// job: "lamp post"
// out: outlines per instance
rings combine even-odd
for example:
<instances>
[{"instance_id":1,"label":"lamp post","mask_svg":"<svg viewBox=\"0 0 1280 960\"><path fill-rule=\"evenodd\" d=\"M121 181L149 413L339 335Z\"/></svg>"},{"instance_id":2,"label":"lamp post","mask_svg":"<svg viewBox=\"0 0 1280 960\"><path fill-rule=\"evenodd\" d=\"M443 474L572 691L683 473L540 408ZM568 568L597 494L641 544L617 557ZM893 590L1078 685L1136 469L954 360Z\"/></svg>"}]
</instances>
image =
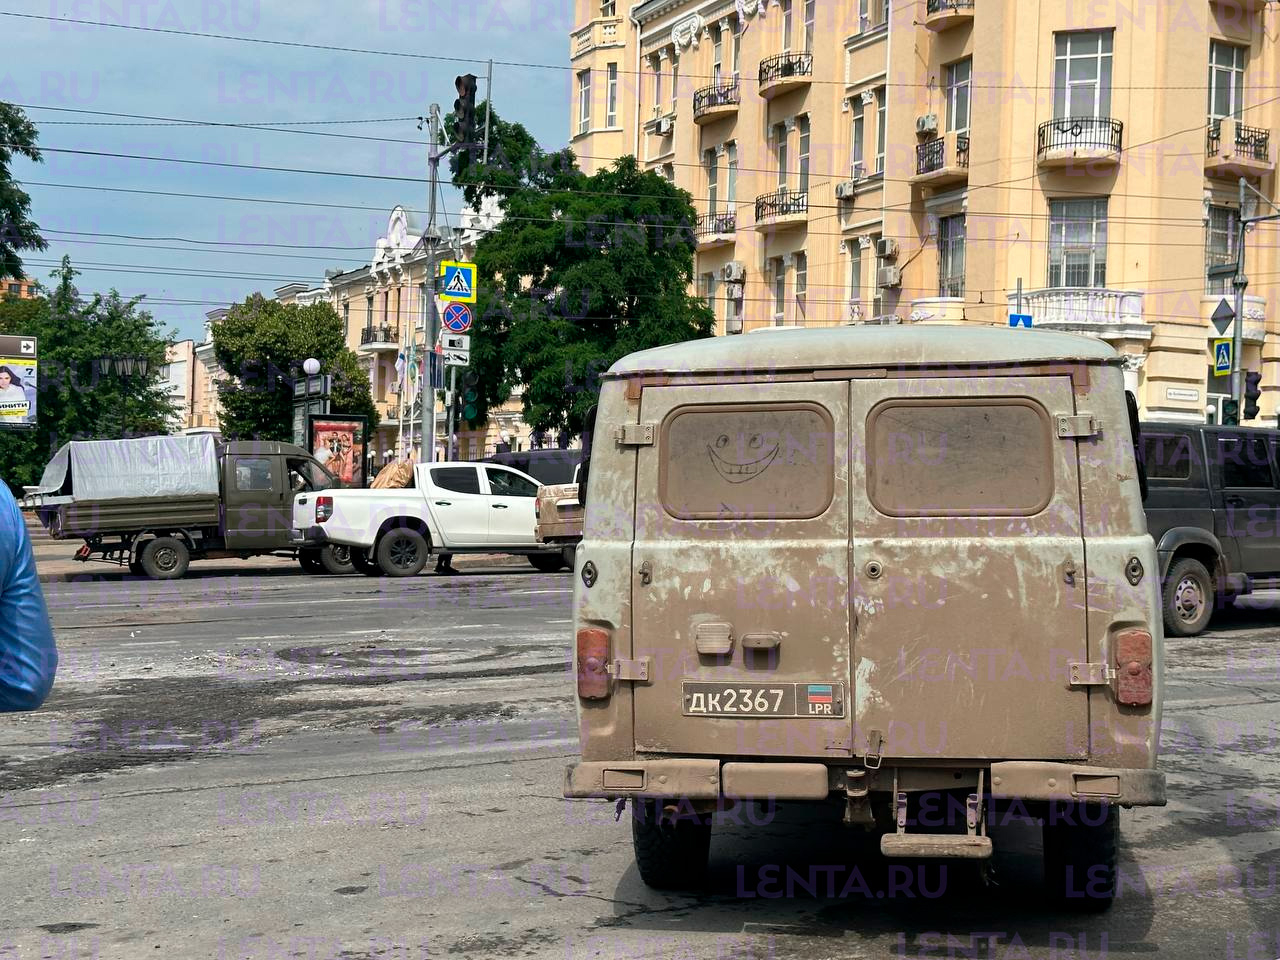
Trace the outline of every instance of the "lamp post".
<instances>
[{"instance_id":1,"label":"lamp post","mask_svg":"<svg viewBox=\"0 0 1280 960\"><path fill-rule=\"evenodd\" d=\"M127 435L127 379L136 376L145 379L149 372L149 359L144 356L109 356L99 358L100 369L105 376L114 376L122 382L121 406L121 418L122 438Z\"/></svg>"}]
</instances>

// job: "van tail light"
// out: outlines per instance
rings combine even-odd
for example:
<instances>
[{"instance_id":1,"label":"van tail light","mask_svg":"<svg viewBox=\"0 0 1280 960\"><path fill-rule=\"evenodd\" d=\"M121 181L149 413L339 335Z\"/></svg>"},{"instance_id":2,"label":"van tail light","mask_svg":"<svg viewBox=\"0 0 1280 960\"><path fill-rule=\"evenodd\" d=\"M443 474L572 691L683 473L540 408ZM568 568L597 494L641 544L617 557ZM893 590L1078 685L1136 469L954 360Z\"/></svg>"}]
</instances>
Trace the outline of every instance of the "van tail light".
<instances>
[{"instance_id":1,"label":"van tail light","mask_svg":"<svg viewBox=\"0 0 1280 960\"><path fill-rule=\"evenodd\" d=\"M577 630L576 641L577 690L580 699L597 700L609 698L610 693L610 678L608 672L608 661L610 650L610 633L606 630L595 626Z\"/></svg>"},{"instance_id":2,"label":"van tail light","mask_svg":"<svg viewBox=\"0 0 1280 960\"><path fill-rule=\"evenodd\" d=\"M332 496L320 496L316 498L315 515L315 519L317 523L323 523L333 515L333 500Z\"/></svg>"},{"instance_id":3,"label":"van tail light","mask_svg":"<svg viewBox=\"0 0 1280 960\"><path fill-rule=\"evenodd\" d=\"M1116 675L1115 680L1115 692L1118 703L1129 706L1151 705L1153 696L1152 637L1150 632L1140 628L1127 628L1115 634L1114 640Z\"/></svg>"}]
</instances>

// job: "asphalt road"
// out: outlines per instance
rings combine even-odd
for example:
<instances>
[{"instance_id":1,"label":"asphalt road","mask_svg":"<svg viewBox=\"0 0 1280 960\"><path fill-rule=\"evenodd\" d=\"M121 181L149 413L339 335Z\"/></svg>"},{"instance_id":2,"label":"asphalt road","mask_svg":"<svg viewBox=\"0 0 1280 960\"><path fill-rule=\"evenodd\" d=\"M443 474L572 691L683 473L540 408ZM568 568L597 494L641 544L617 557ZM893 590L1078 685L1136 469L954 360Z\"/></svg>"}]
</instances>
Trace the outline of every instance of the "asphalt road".
<instances>
[{"instance_id":1,"label":"asphalt road","mask_svg":"<svg viewBox=\"0 0 1280 960\"><path fill-rule=\"evenodd\" d=\"M127 580L97 585L47 584L63 657L58 686L43 712L0 719L0 958L120 957L387 958L438 956L569 958L871 958L907 956L1093 958L1111 955L1273 960L1280 956L1280 614L1264 600L1226 617L1202 638L1168 643L1165 759L1171 802L1167 808L1123 812L1121 898L1103 917L1054 916L1038 902L1036 839L1011 829L1001 841L994 888L955 877L942 897L936 871L891 878L867 841L839 826L839 809L728 809L713 841L711 882L696 896L647 891L632 864L629 825L608 803L567 803L560 798L562 768L577 750L567 666L570 578L511 568L400 581L298 576L197 577L167 586ZM816 894L797 885L788 897L761 877L820 878Z\"/></svg>"}]
</instances>

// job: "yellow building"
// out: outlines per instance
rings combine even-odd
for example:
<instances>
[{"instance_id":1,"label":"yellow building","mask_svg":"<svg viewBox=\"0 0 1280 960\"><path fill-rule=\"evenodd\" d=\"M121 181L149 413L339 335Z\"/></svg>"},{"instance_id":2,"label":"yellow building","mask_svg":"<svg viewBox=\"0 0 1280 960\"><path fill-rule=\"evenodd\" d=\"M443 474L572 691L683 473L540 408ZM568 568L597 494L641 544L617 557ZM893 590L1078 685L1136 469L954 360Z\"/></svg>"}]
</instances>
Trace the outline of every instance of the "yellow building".
<instances>
[{"instance_id":1,"label":"yellow building","mask_svg":"<svg viewBox=\"0 0 1280 960\"><path fill-rule=\"evenodd\" d=\"M1036 327L1081 332L1107 340L1125 355L1126 379L1148 417L1194 421L1219 417L1228 379L1212 375L1217 329L1211 319L1231 281L1208 277L1207 268L1235 260L1241 177L1270 199L1275 197L1275 150L1269 136L1280 115L1275 83L1280 10L1259 0L1110 1L1102 0L867 0L649 0L621 12L614 0L577 0L569 53L575 73L571 143L587 171L629 152L695 197L698 284L716 311L719 334L770 325L866 323L1007 323L1011 312L1030 314ZM1263 373L1262 423L1275 424L1280 371L1271 282L1277 270L1273 224L1254 227L1246 242L1245 366Z\"/></svg>"}]
</instances>

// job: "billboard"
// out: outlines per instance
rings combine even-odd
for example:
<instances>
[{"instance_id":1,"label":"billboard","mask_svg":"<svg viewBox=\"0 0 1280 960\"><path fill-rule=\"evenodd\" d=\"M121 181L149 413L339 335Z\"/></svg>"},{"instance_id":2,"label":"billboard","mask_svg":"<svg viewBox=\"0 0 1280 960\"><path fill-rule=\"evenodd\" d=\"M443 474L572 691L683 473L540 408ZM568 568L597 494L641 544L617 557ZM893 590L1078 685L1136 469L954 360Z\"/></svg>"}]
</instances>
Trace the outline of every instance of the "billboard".
<instances>
[{"instance_id":1,"label":"billboard","mask_svg":"<svg viewBox=\"0 0 1280 960\"><path fill-rule=\"evenodd\" d=\"M0 336L0 429L34 427L37 419L37 341L35 337L15 336Z\"/></svg>"},{"instance_id":2,"label":"billboard","mask_svg":"<svg viewBox=\"0 0 1280 960\"><path fill-rule=\"evenodd\" d=\"M309 423L307 448L320 463L346 486L365 487L365 417L350 415L311 414Z\"/></svg>"}]
</instances>

